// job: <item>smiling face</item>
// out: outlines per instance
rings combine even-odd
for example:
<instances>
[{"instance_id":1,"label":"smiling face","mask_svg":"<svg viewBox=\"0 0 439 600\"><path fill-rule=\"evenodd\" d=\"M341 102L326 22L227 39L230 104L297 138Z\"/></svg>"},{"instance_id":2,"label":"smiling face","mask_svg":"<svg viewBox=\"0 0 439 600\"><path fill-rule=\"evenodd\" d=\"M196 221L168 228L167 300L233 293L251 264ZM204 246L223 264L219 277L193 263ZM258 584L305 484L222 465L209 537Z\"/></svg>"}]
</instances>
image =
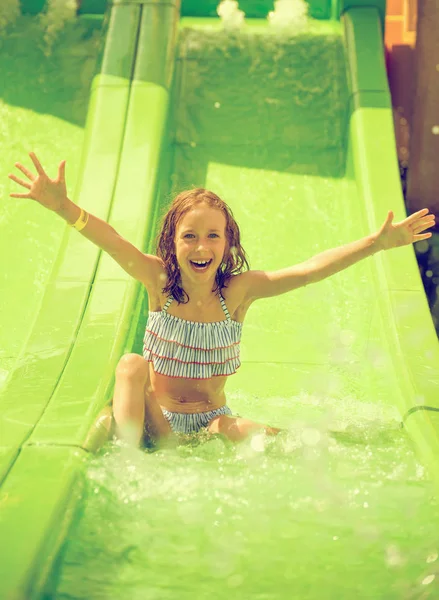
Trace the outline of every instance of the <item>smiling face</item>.
<instances>
[{"instance_id":1,"label":"smiling face","mask_svg":"<svg viewBox=\"0 0 439 600\"><path fill-rule=\"evenodd\" d=\"M215 279L215 275L223 259L227 246L227 241L225 232L226 226L226 218L221 210L211 207L204 203L199 203L182 216L176 228L175 241L175 250L183 285L186 279L192 283L204 283Z\"/></svg>"}]
</instances>

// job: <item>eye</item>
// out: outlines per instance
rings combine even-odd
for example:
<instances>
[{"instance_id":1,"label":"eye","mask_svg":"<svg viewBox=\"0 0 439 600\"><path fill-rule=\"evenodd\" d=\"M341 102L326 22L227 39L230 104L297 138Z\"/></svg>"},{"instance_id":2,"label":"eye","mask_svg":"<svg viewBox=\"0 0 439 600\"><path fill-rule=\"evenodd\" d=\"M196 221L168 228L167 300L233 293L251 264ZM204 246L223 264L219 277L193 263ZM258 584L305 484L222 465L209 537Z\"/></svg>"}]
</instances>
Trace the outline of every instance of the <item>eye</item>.
<instances>
[{"instance_id":1,"label":"eye","mask_svg":"<svg viewBox=\"0 0 439 600\"><path fill-rule=\"evenodd\" d=\"M186 240L186 238L191 238L195 237L194 234L188 233L183 236Z\"/></svg>"},{"instance_id":2,"label":"eye","mask_svg":"<svg viewBox=\"0 0 439 600\"><path fill-rule=\"evenodd\" d=\"M210 235L209 233L209 237L215 236L213 237L219 237L219 235L215 233L211 233Z\"/></svg>"}]
</instances>

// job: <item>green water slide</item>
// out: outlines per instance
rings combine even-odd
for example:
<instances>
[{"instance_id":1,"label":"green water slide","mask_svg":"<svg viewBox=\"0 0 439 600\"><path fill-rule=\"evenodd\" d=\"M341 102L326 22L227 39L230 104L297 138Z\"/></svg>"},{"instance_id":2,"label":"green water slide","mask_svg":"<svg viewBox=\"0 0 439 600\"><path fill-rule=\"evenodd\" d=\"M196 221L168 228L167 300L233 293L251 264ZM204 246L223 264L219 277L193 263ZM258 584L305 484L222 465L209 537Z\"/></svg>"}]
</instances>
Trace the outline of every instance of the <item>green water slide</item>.
<instances>
[{"instance_id":1,"label":"green water slide","mask_svg":"<svg viewBox=\"0 0 439 600\"><path fill-rule=\"evenodd\" d=\"M37 92L47 74L32 82L32 94L5 86L1 105L13 130L5 135L1 148L2 178L28 150L41 151L44 165L53 172L61 158L66 158L70 198L107 222L144 252L152 252L158 216L174 192L194 185L210 188L231 204L253 269L277 269L306 260L317 253L376 232L391 208L397 221L406 216L400 186L382 44L382 4L311 2L312 23L305 32L283 38L272 32L264 18L249 18L240 35L225 33L209 2L197 17L191 3L166 2L117 2L108 6L104 22L81 15L86 31L92 21L104 43L98 73L91 84L87 119L72 120L60 87L50 106ZM81 496L87 457L108 438L109 409L116 365L123 352L140 352L146 316L146 291L110 258L54 215L28 201L12 204L4 185L1 198L0 249L2 253L0 359L0 539L4 540L0 565L0 598L17 600L40 597ZM242 345L242 368L229 382L232 408L249 417L288 427L295 410L284 399L299 392L395 406L425 465L437 484L439 349L412 246L375 255L330 278L287 295L257 302L247 316ZM21 52L6 38L0 52L3 73ZM250 17L266 17L268 3L239 3ZM83 39L72 29L72 54L77 56ZM82 80L82 97L90 81L83 75Z\"/></svg>"}]
</instances>

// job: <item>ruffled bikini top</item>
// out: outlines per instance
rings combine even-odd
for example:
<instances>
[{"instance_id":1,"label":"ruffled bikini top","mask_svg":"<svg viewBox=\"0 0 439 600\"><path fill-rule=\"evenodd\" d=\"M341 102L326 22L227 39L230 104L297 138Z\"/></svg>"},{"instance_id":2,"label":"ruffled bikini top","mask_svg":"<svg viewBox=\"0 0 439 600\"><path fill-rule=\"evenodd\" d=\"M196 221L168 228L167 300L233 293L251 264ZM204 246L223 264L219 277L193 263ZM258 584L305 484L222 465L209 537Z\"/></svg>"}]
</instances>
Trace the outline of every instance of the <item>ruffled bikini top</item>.
<instances>
[{"instance_id":1,"label":"ruffled bikini top","mask_svg":"<svg viewBox=\"0 0 439 600\"><path fill-rule=\"evenodd\" d=\"M170 315L167 311L174 298L169 296L162 310L149 312L143 343L143 357L153 364L154 372L171 377L177 377L193 379L208 379L212 377L230 375L236 372L240 365L240 343L242 331L242 323L232 320L228 311L223 297L219 293L219 297L226 319L221 321L211 322L197 322L187 320Z\"/></svg>"}]
</instances>

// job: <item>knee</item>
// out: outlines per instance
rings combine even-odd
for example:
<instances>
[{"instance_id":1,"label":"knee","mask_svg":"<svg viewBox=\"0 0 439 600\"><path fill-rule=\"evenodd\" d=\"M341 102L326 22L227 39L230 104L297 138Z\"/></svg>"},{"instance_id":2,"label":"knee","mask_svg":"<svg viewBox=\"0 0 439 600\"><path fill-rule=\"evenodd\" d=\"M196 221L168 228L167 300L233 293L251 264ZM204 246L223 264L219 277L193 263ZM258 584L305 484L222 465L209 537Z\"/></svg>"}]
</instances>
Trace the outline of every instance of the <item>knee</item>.
<instances>
[{"instance_id":1,"label":"knee","mask_svg":"<svg viewBox=\"0 0 439 600\"><path fill-rule=\"evenodd\" d=\"M116 377L128 379L131 381L146 381L149 373L149 367L147 361L140 355L133 353L129 353L122 356L117 365L116 370Z\"/></svg>"}]
</instances>

